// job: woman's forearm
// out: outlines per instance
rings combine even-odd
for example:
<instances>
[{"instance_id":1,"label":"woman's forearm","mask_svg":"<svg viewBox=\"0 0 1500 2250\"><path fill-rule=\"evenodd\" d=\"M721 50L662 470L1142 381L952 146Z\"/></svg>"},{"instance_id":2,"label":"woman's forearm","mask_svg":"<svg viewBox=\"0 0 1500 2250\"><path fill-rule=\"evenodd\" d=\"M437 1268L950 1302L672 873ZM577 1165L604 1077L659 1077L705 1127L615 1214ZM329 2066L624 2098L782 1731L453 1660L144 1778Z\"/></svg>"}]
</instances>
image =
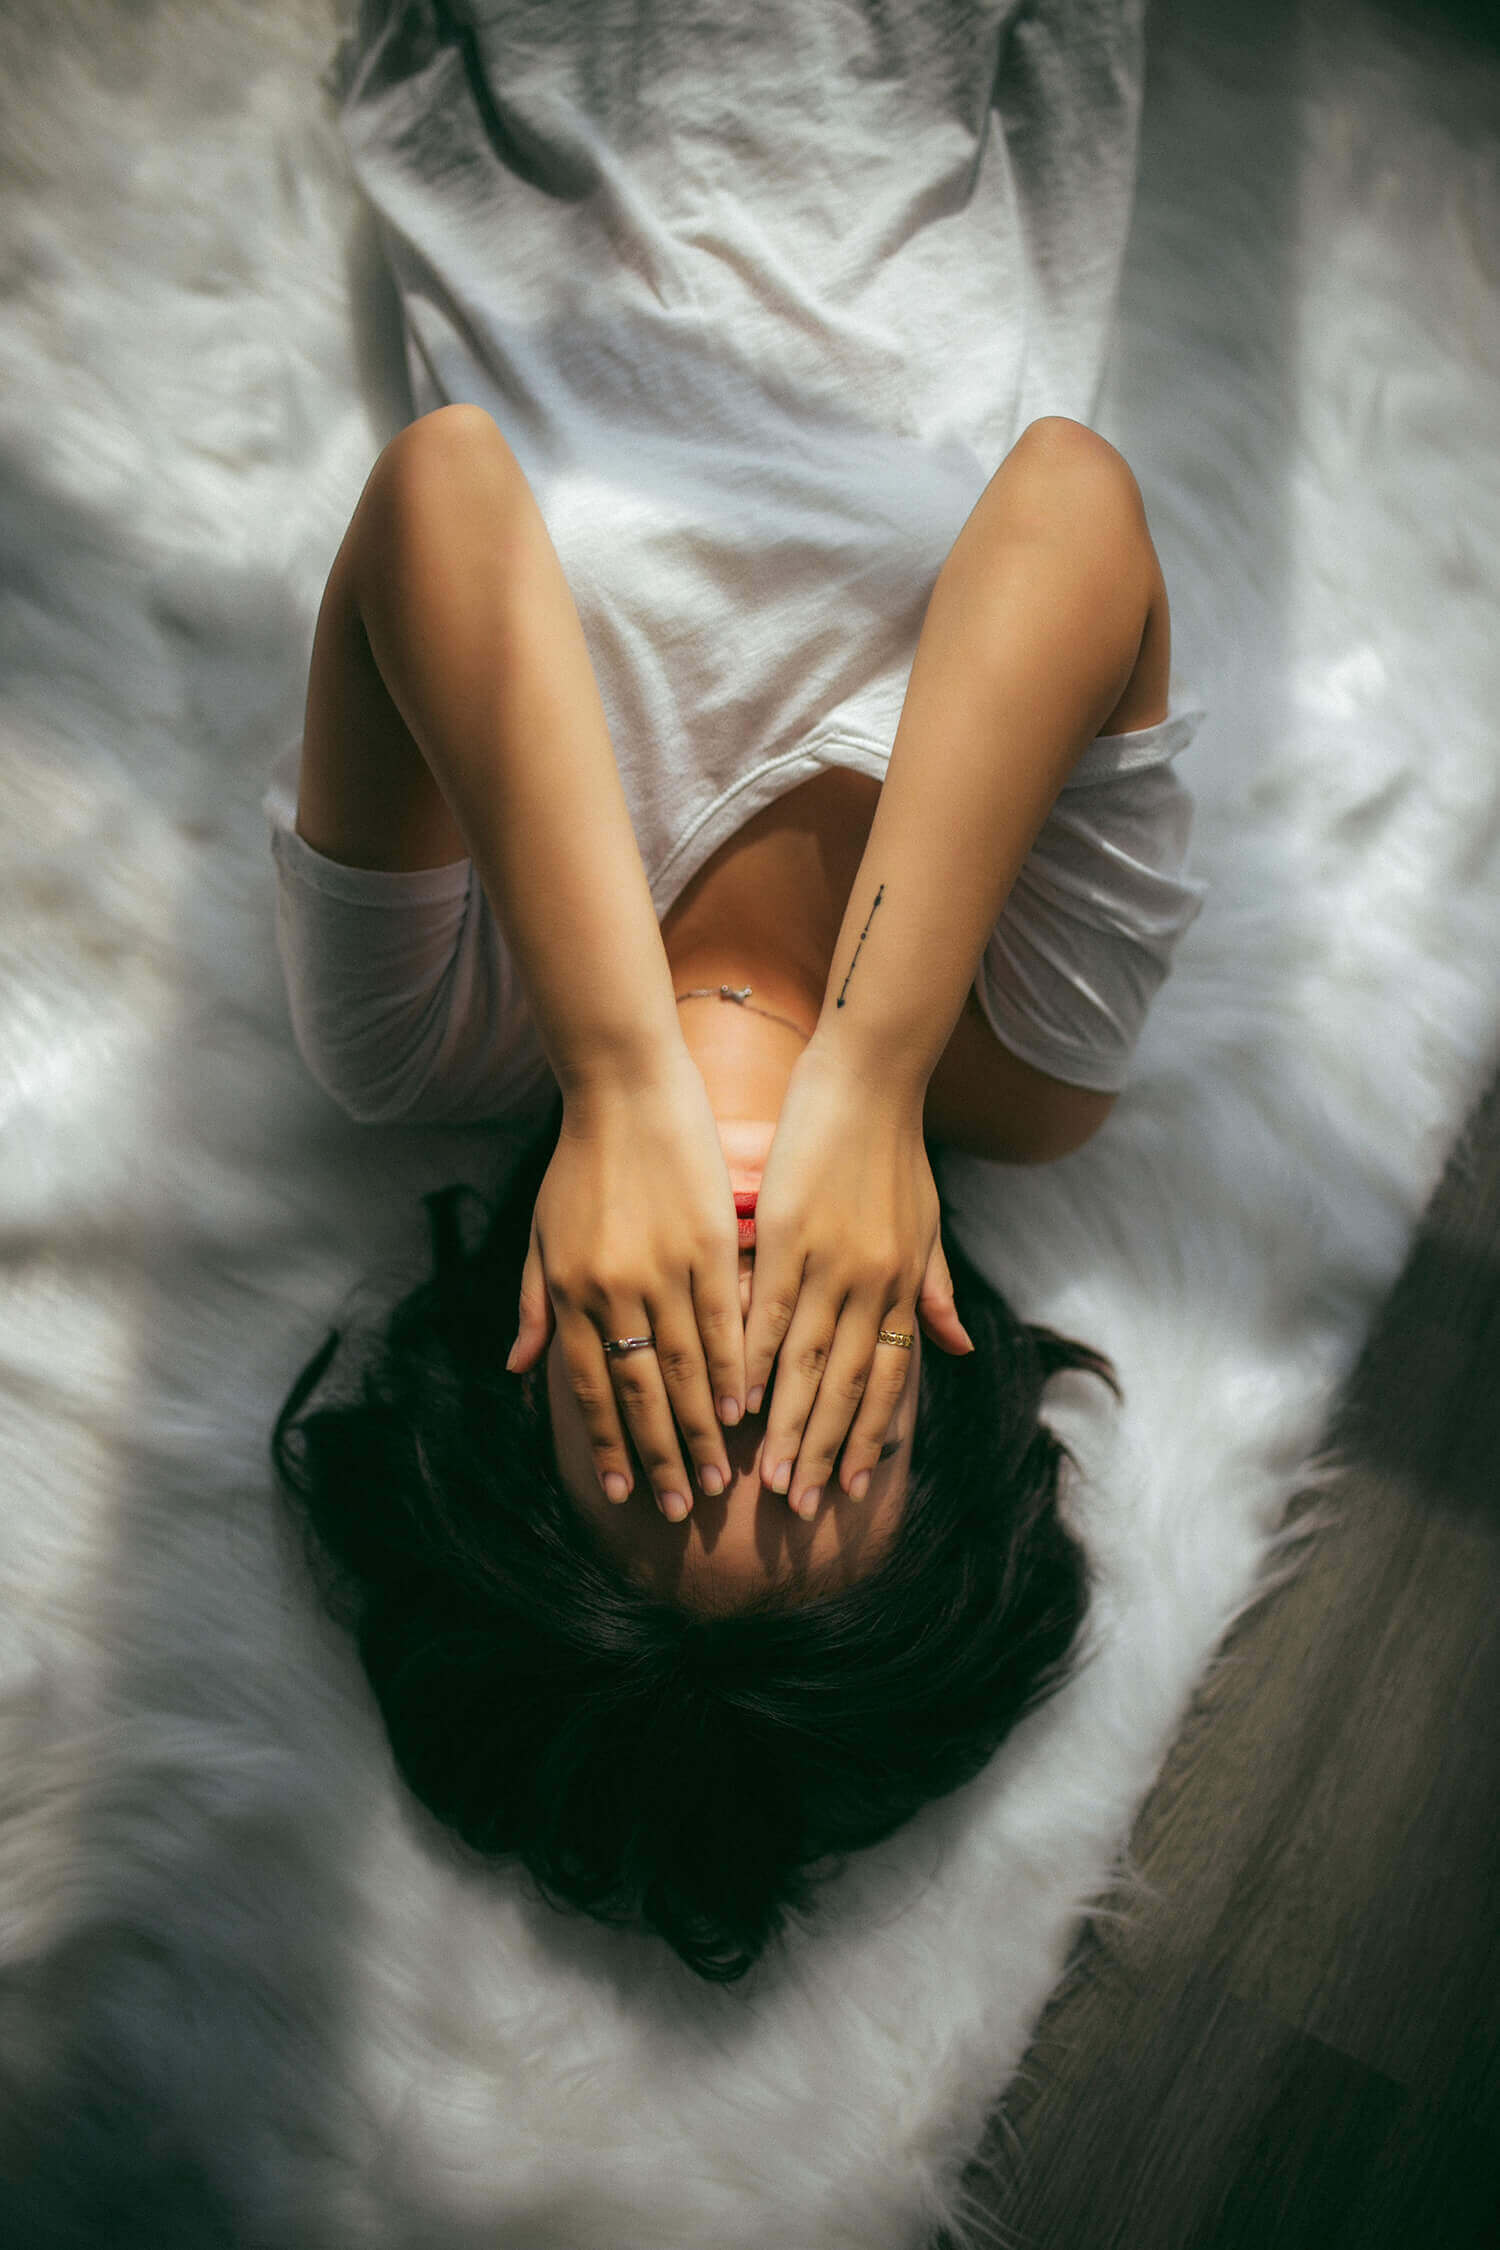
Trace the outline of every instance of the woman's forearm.
<instances>
[{"instance_id":1,"label":"woman's forearm","mask_svg":"<svg viewBox=\"0 0 1500 2250\"><path fill-rule=\"evenodd\" d=\"M443 443L393 453L388 472L362 503L378 513L362 542L358 602L375 660L455 819L524 981L544 1051L566 1095L609 1077L641 1077L682 1046L669 968L576 606L530 488L495 425L477 411L451 409ZM419 588L421 615L436 622L425 639L408 630Z\"/></svg>"},{"instance_id":2,"label":"woman's forearm","mask_svg":"<svg viewBox=\"0 0 1500 2250\"><path fill-rule=\"evenodd\" d=\"M839 935L815 1039L881 1092L918 1106L962 1008L989 934L1062 782L1122 696L1138 656L1158 571L1135 481L1115 450L1075 423L1034 424L992 478L945 562L929 602L881 795Z\"/></svg>"}]
</instances>

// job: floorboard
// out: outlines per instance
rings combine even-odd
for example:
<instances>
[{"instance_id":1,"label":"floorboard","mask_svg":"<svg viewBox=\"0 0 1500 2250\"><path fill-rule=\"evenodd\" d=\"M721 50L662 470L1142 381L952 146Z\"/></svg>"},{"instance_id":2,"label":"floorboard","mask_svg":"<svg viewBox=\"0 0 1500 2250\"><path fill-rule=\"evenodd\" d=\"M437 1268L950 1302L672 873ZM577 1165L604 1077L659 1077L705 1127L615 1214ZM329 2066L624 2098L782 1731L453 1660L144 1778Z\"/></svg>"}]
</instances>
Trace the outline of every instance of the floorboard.
<instances>
[{"instance_id":1,"label":"floorboard","mask_svg":"<svg viewBox=\"0 0 1500 2250\"><path fill-rule=\"evenodd\" d=\"M1500 2240L1500 1074L1462 1138L1330 1433L1349 1466L1316 1508L1339 1519L1314 1537L1298 1575L1239 1624L1209 1676L1131 1839L1144 1891L1087 1928L969 2181L1003 2242L1046 2250L1476 2250Z\"/></svg>"}]
</instances>

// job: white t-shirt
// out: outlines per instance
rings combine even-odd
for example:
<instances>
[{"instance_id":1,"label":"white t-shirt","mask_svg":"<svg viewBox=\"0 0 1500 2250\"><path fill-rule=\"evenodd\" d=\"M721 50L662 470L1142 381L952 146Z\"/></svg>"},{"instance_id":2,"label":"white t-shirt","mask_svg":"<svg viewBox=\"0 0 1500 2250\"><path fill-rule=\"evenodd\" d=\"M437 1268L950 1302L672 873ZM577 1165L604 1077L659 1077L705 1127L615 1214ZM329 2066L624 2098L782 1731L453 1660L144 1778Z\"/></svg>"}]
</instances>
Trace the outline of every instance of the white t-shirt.
<instances>
[{"instance_id":1,"label":"white t-shirt","mask_svg":"<svg viewBox=\"0 0 1500 2250\"><path fill-rule=\"evenodd\" d=\"M1103 371L1132 201L1141 78L1140 0L685 0L671 7L560 0L371 0L333 68L341 128L359 184L375 210L400 303L415 413L464 399L490 410L529 479L578 608L638 839L652 873L670 881L670 844L689 851L706 817L730 833L729 790L764 761L793 753L844 764L849 743L882 760L891 744L922 619L937 571L992 474L1028 422L1050 412L1090 421Z\"/></svg>"},{"instance_id":2,"label":"white t-shirt","mask_svg":"<svg viewBox=\"0 0 1500 2250\"><path fill-rule=\"evenodd\" d=\"M415 411L466 399L490 410L527 474L577 606L658 916L715 849L772 799L831 764L883 778L925 609L940 565L991 475L1027 422L1049 412L1089 420L1098 394L1130 213L1141 83L1141 0L703 0L670 9L563 0L369 0L330 77L355 174L377 213L399 299ZM1203 895L1181 872L1192 802L1170 769L1201 714L1177 688L1167 723L1087 752L1019 878L975 986L992 1024L1014 1051L1076 1084L1118 1086L1147 1005ZM446 1001L424 1000L427 1079L409 1108L413 1080L366 1073L365 1115L491 1115L545 1071L516 977L479 890L462 867L419 877L410 904L456 912ZM300 1039L328 1015L310 981L337 982L307 947L340 943L308 898L368 911L382 885L389 942L400 878L333 869L290 831L294 749L267 794L282 882L281 933ZM466 992L488 1061L459 1067L471 1043L452 991ZM416 969L387 964L411 997Z\"/></svg>"}]
</instances>

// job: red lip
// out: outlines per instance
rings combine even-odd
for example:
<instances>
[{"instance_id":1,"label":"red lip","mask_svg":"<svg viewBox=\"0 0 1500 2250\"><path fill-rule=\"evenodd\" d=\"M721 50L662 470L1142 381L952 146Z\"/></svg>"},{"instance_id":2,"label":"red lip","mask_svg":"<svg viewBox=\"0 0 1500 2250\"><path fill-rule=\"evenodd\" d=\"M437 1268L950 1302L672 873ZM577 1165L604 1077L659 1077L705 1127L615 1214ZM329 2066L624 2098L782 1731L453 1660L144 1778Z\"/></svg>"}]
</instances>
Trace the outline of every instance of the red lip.
<instances>
[{"instance_id":1,"label":"red lip","mask_svg":"<svg viewBox=\"0 0 1500 2250\"><path fill-rule=\"evenodd\" d=\"M738 1221L739 1246L742 1250L753 1248L756 1240L755 1215L757 1200L757 1190L735 1191L734 1200Z\"/></svg>"}]
</instances>

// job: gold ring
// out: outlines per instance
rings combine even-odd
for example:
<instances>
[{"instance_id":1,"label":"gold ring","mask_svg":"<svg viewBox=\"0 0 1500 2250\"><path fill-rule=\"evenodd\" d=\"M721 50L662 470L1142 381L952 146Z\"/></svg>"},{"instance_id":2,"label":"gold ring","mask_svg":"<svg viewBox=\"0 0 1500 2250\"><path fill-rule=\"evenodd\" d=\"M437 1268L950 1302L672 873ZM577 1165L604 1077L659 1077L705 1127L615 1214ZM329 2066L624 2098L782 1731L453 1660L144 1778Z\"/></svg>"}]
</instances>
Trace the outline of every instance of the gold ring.
<instances>
[{"instance_id":1,"label":"gold ring","mask_svg":"<svg viewBox=\"0 0 1500 2250\"><path fill-rule=\"evenodd\" d=\"M899 1332L881 1328L878 1332L877 1342L911 1350L914 1340L914 1332Z\"/></svg>"}]
</instances>

